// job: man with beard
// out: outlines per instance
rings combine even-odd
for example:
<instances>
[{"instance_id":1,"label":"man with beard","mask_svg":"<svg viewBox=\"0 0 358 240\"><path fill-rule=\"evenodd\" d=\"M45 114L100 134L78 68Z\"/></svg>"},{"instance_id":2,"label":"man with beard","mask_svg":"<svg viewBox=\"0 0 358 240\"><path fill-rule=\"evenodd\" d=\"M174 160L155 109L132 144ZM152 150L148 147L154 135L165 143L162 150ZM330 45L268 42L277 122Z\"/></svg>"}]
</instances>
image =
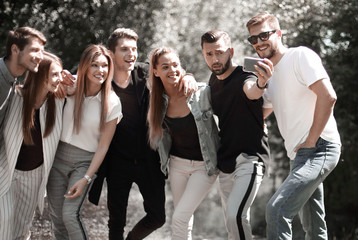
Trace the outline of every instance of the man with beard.
<instances>
[{"instance_id":1,"label":"man with beard","mask_svg":"<svg viewBox=\"0 0 358 240\"><path fill-rule=\"evenodd\" d=\"M263 91L262 87L257 84L257 77L253 74L243 71L242 66L236 66L232 61L234 51L231 45L230 38L226 32L216 30L212 30L205 33L201 38L201 44L204 58L209 68L212 72L209 83L211 90L212 105L214 114L218 116L220 132L219 133L221 146L218 151L218 167L221 171L219 175L220 192L225 220L228 233L228 239L252 239L250 220L250 207L254 200L264 175L267 170L270 157L267 135L264 130L263 103L261 96ZM262 81L266 81L272 74L270 67L267 67L267 72L259 77Z\"/></svg>"},{"instance_id":2,"label":"man with beard","mask_svg":"<svg viewBox=\"0 0 358 240\"><path fill-rule=\"evenodd\" d=\"M306 233L306 239L327 239L327 229L325 220L323 181L335 167L339 160L341 144L336 122L333 115L333 110L337 97L326 71L319 56L311 50L305 47L286 48L282 43L282 32L276 17L264 11L248 21L247 25L250 35L248 40L261 58L266 58L265 63L259 64L266 69L274 67L274 71L270 79L259 77L259 86L268 86L264 93L265 105L271 113L274 110L280 132L284 140L288 156L291 160L291 171L286 179L270 200L266 210L267 232L267 239L292 239L292 228L291 223L294 216L299 214L303 228ZM267 74L256 67L259 76Z\"/></svg>"},{"instance_id":3,"label":"man with beard","mask_svg":"<svg viewBox=\"0 0 358 240\"><path fill-rule=\"evenodd\" d=\"M40 62L43 58L44 45L46 44L46 39L42 33L30 27L19 27L13 31L9 31L7 41L6 50L6 54L4 58L0 58L0 128L2 127L6 112L9 104L14 93L14 88L18 81L17 78L22 75L27 71L37 72Z\"/></svg>"}]
</instances>

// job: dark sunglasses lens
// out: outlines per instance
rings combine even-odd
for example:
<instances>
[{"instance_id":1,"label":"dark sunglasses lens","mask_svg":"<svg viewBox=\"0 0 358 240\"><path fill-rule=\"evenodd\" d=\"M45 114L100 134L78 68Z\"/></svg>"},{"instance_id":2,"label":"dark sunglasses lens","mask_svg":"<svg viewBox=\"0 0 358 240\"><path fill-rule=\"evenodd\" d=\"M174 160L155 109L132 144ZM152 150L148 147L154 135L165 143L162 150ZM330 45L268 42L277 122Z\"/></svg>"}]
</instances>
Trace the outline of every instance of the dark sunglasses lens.
<instances>
[{"instance_id":1,"label":"dark sunglasses lens","mask_svg":"<svg viewBox=\"0 0 358 240\"><path fill-rule=\"evenodd\" d=\"M263 41L267 41L269 37L270 32L264 32L259 34L259 38Z\"/></svg>"},{"instance_id":2,"label":"dark sunglasses lens","mask_svg":"<svg viewBox=\"0 0 358 240\"><path fill-rule=\"evenodd\" d=\"M252 44L256 44L258 41L258 36L250 36L248 39L248 41Z\"/></svg>"}]
</instances>

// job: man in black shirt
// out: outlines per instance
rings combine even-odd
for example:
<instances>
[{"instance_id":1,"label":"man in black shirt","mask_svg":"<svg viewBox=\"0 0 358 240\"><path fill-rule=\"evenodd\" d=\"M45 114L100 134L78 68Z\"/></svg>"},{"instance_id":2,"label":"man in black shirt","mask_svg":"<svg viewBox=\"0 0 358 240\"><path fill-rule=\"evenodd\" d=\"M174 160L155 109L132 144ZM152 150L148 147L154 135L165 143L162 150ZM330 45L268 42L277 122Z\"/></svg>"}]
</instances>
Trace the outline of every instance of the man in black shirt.
<instances>
[{"instance_id":1,"label":"man in black shirt","mask_svg":"<svg viewBox=\"0 0 358 240\"><path fill-rule=\"evenodd\" d=\"M263 101L261 97L263 89L256 84L257 77L253 73L244 72L241 66L237 66L232 62L233 50L228 34L222 31L214 30L206 33L202 36L201 41L203 55L208 66L212 73L209 83L211 88L212 104L214 114L218 116L220 133L219 132L221 146L218 151L218 167L221 171L219 177L220 191L225 221L228 232L228 239L252 239L251 227L249 222L250 216L250 207L257 193L270 158L269 152L268 139L264 130ZM269 78L270 72L268 68L266 76L259 76L259 78Z\"/></svg>"},{"instance_id":2,"label":"man in black shirt","mask_svg":"<svg viewBox=\"0 0 358 240\"><path fill-rule=\"evenodd\" d=\"M112 84L113 89L120 98L122 105L123 118L118 125L105 159L89 194L89 198L92 203L98 204L99 197L104 177L107 181L108 191L108 198L107 203L109 211L109 239L119 240L123 238L127 209L129 193L133 183L137 184L144 201L144 210L146 214L127 235L126 240L143 239L165 223L165 177L160 169L160 161L158 153L152 150L148 144L147 125L146 121L149 102L149 91L146 85L149 68L149 64L137 62L137 42L138 36L133 30L125 28L117 28L108 39L108 47L111 52L114 63L114 76ZM197 88L195 81L192 77L187 77L180 85L184 87L184 91L189 93Z\"/></svg>"},{"instance_id":3,"label":"man in black shirt","mask_svg":"<svg viewBox=\"0 0 358 240\"><path fill-rule=\"evenodd\" d=\"M114 76L112 84L113 89L120 98L122 105L123 118L118 125L107 154L105 161L101 168L90 192L90 201L97 204L104 177L106 177L108 188L108 198L107 202L109 211L109 219L108 223L109 231L109 239L123 239L124 229L126 222L127 209L129 193L133 183L137 184L140 192L144 200L144 209L146 214L134 227L128 234L127 239L142 239L161 226L165 223L165 177L160 170L160 163L158 154L149 147L147 139L147 127L146 120L149 101L149 91L146 86L146 82L149 68L148 64L136 62L137 56L137 35L132 29L119 28L112 33L108 40L108 46L112 54L114 61Z\"/></svg>"}]
</instances>

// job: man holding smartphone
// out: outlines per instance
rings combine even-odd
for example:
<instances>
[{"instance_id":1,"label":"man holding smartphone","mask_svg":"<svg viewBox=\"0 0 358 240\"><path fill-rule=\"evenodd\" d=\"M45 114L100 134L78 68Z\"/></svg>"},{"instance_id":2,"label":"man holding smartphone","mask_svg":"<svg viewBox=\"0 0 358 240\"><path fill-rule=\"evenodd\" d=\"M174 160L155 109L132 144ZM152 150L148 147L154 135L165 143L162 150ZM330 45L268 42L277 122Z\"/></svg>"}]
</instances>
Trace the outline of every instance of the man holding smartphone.
<instances>
[{"instance_id":1,"label":"man holding smartphone","mask_svg":"<svg viewBox=\"0 0 358 240\"><path fill-rule=\"evenodd\" d=\"M257 78L254 74L243 71L242 66L236 66L232 61L234 51L232 47L229 35L225 32L217 30L213 30L205 33L201 38L201 43L203 55L208 66L212 73L209 83L211 90L212 107L214 114L218 116L220 132L219 133L221 145L217 153L218 160L220 192L225 221L228 233L228 239L252 239L250 220L250 208L257 193L265 172L267 172L268 164L270 158L268 142L267 136L264 130L263 103L261 96L264 90L263 85L257 85ZM267 69L267 73L259 76L262 82L266 81L271 75L271 69Z\"/></svg>"},{"instance_id":2,"label":"man holding smartphone","mask_svg":"<svg viewBox=\"0 0 358 240\"><path fill-rule=\"evenodd\" d=\"M271 79L259 78L258 85L267 87L264 94L265 102L264 106L270 112L274 111L280 133L285 141L285 145L291 166L291 171L286 179L270 200L266 208L267 240L292 239L292 230L291 223L294 216L299 214L303 228L306 233L306 239L328 239L325 218L323 186L322 182L335 167L339 160L341 144L336 122L333 116L333 110L337 97L326 72L318 55L307 47L287 48L282 45L282 32L276 17L264 11L248 21L247 26L250 36L248 40L261 58L266 58L265 63L259 63L260 66L267 70L274 66L274 70ZM258 77L267 74L263 71L256 67Z\"/></svg>"}]
</instances>

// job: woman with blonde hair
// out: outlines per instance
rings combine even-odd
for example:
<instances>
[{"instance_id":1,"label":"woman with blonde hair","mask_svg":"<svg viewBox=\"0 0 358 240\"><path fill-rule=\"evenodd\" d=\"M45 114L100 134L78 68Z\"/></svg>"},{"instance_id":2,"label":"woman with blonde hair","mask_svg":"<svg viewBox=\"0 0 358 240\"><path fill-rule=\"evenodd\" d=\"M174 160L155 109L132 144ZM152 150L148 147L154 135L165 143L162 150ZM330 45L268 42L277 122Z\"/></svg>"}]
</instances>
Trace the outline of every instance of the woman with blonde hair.
<instances>
[{"instance_id":1,"label":"woman with blonde hair","mask_svg":"<svg viewBox=\"0 0 358 240\"><path fill-rule=\"evenodd\" d=\"M174 213L172 219L172 239L191 239L193 213L207 194L217 178L216 157L219 142L217 125L214 120L210 102L210 89L205 83L198 83L198 90L187 98L183 91L179 91L177 85L184 72L177 54L173 49L166 47L156 48L152 53L150 61L149 86L151 90L150 95L150 103L148 115L150 144L153 149L158 149L161 161L161 168L164 173L169 175L170 184L173 195L174 207Z\"/></svg>"},{"instance_id":2,"label":"woman with blonde hair","mask_svg":"<svg viewBox=\"0 0 358 240\"><path fill-rule=\"evenodd\" d=\"M89 184L94 177L105 156L114 133L117 124L122 117L121 106L119 99L111 89L111 83L113 76L113 61L107 49L101 45L90 45L83 53L81 57L77 73L76 89L73 96L68 97L64 108L63 121L63 128L53 167L51 171L47 188L50 210L50 214L54 227L54 236L58 239L88 239L85 228L80 218L80 211L90 185Z\"/></svg>"},{"instance_id":3,"label":"woman with blonde hair","mask_svg":"<svg viewBox=\"0 0 358 240\"><path fill-rule=\"evenodd\" d=\"M42 213L43 212L45 191L48 177L53 162L60 136L62 125L62 120L63 100L56 99L54 95L61 80L62 64L61 59L50 53L44 52L43 60L40 63L37 72L29 72L24 81L24 85L18 86L12 99L5 119L0 146L0 239L26 239L30 237L30 229L34 213L37 205Z\"/></svg>"}]
</instances>

